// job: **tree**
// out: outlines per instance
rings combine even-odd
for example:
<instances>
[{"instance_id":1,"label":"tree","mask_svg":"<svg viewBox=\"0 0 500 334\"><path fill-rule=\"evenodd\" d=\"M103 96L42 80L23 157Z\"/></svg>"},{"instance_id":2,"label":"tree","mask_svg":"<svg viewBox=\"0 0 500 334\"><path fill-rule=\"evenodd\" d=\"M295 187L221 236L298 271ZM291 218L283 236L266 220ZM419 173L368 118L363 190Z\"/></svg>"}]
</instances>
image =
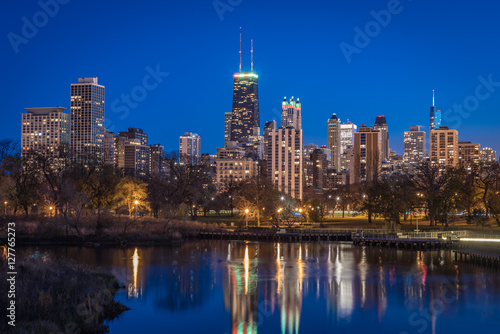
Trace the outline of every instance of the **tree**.
<instances>
[{"instance_id":1,"label":"tree","mask_svg":"<svg viewBox=\"0 0 500 334\"><path fill-rule=\"evenodd\" d=\"M257 225L260 226L262 219L271 219L276 217L279 204L279 193L270 180L264 177L257 177L248 182L241 183L236 192L234 202L240 213L244 212L248 209L249 210L248 215L249 218L257 221Z\"/></svg>"},{"instance_id":2,"label":"tree","mask_svg":"<svg viewBox=\"0 0 500 334\"><path fill-rule=\"evenodd\" d=\"M417 192L422 194L426 205L427 212L430 222L430 226L434 226L436 219L439 214L439 201L441 200L440 195L442 192L446 183L446 179L443 176L438 165L433 165L429 162L425 162L416 168L415 180L416 190Z\"/></svg>"},{"instance_id":3,"label":"tree","mask_svg":"<svg viewBox=\"0 0 500 334\"><path fill-rule=\"evenodd\" d=\"M486 216L488 216L490 212L489 211L488 199L492 193L495 189L497 184L500 177L500 162L495 162L491 164L484 164L480 165L479 170L477 174L477 182L478 186L482 191L482 199L483 205L486 211Z\"/></svg>"},{"instance_id":4,"label":"tree","mask_svg":"<svg viewBox=\"0 0 500 334\"><path fill-rule=\"evenodd\" d=\"M124 177L117 185L115 198L117 209L125 208L131 217L135 211L139 211L148 207L147 198L147 184L135 178L131 177Z\"/></svg>"},{"instance_id":5,"label":"tree","mask_svg":"<svg viewBox=\"0 0 500 334\"><path fill-rule=\"evenodd\" d=\"M88 174L88 178L79 184L80 191L84 193L89 200L90 208L97 210L96 234L99 234L102 230L101 214L106 208L110 208L113 204L116 195L116 191L119 179L114 167L109 164L100 164L100 163L88 168L93 170ZM136 195L138 201L141 196Z\"/></svg>"}]
</instances>

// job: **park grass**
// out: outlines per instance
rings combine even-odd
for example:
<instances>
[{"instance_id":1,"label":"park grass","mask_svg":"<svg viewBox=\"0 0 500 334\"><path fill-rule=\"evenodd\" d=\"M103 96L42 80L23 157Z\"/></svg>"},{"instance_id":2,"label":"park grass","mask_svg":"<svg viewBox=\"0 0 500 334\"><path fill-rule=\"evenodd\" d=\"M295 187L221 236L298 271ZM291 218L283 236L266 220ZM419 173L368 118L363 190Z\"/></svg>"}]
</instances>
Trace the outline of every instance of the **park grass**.
<instances>
[{"instance_id":1,"label":"park grass","mask_svg":"<svg viewBox=\"0 0 500 334\"><path fill-rule=\"evenodd\" d=\"M90 333L108 333L108 326L104 325L104 321L114 319L129 308L115 301L114 297L119 288L116 278L112 275L95 271L87 266L66 260L39 257L20 260L16 263L16 327L7 326L7 321L2 321L2 333ZM0 290L6 294L8 290L6 259L2 257L2 269L0 273ZM0 303L3 310L7 308L7 298L2 298Z\"/></svg>"}]
</instances>

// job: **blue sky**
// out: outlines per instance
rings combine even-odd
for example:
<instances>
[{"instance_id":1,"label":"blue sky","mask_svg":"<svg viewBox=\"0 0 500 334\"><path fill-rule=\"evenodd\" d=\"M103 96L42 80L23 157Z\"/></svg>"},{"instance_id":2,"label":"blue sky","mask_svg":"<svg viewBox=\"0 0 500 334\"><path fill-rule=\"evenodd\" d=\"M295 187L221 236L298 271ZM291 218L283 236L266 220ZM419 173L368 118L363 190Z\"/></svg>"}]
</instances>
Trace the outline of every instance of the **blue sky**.
<instances>
[{"instance_id":1,"label":"blue sky","mask_svg":"<svg viewBox=\"0 0 500 334\"><path fill-rule=\"evenodd\" d=\"M116 132L131 127L141 128L149 135L150 143L162 143L168 151L178 149L178 136L190 130L202 136L202 152L215 153L216 147L223 145L224 112L231 111L233 75L238 69L239 26L243 28L243 70L250 68L250 38L254 39L255 70L259 75L261 126L268 120L279 120L282 97L299 97L303 106L304 143L326 144L328 119L334 111L342 121L350 120L355 123L373 125L376 115L386 115L389 127L391 148L401 154L403 150L403 132L413 125L423 125L428 132L429 108L432 102L432 89L436 89L436 107L446 113L442 124L458 129L460 140L468 140L500 150L497 134L500 121L500 38L499 2L491 0L432 1L428 0L270 1L258 0L148 1L44 0L40 2L19 0L5 3L0 22L2 59L2 106L6 127L0 137L20 138L21 114L27 107L70 106L70 85L80 77L99 77L99 83L106 86L106 125ZM148 90L143 89L145 76L158 69L162 74L158 83L148 78ZM122 97L132 93L137 97L124 113ZM340 45L354 47L356 52L346 57ZM356 38L360 30L366 37Z\"/></svg>"}]
</instances>

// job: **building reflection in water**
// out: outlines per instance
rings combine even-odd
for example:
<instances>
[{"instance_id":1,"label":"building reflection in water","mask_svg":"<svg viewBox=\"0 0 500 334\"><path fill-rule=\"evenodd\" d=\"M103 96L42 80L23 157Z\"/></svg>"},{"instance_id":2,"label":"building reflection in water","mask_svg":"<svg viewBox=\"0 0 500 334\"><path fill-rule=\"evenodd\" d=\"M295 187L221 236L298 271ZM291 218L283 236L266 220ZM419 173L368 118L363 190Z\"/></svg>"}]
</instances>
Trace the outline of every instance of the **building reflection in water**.
<instances>
[{"instance_id":1,"label":"building reflection in water","mask_svg":"<svg viewBox=\"0 0 500 334\"><path fill-rule=\"evenodd\" d=\"M244 244L244 248L240 247L228 247L228 254L227 258L232 260L227 262L227 277L224 283L224 304L226 309L231 315L231 334L237 334L241 333L250 334L257 333L258 299L257 269L258 261L255 254L258 254L258 244ZM250 258L250 248L254 248L256 250Z\"/></svg>"}]
</instances>

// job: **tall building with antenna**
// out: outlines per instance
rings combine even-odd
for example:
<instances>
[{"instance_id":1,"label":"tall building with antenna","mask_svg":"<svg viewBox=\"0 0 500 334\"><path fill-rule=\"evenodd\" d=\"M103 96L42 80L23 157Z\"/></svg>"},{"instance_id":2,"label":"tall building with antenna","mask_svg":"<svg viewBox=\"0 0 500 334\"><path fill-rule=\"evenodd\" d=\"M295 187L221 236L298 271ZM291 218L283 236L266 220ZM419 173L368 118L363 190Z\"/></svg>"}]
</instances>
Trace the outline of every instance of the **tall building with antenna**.
<instances>
[{"instance_id":1,"label":"tall building with antenna","mask_svg":"<svg viewBox=\"0 0 500 334\"><path fill-rule=\"evenodd\" d=\"M259 96L258 95L258 75L254 72L253 65L253 39L251 42L251 68L250 72L242 72L241 36L240 31L240 48L239 52L240 60L238 73L234 74L233 101L232 108L231 131L230 140L235 142L246 143L253 140L253 138L260 136Z\"/></svg>"},{"instance_id":2,"label":"tall building with antenna","mask_svg":"<svg viewBox=\"0 0 500 334\"><path fill-rule=\"evenodd\" d=\"M437 129L441 126L441 110L436 110L435 105L435 92L433 89L433 100L432 105L430 109L430 130Z\"/></svg>"}]
</instances>

